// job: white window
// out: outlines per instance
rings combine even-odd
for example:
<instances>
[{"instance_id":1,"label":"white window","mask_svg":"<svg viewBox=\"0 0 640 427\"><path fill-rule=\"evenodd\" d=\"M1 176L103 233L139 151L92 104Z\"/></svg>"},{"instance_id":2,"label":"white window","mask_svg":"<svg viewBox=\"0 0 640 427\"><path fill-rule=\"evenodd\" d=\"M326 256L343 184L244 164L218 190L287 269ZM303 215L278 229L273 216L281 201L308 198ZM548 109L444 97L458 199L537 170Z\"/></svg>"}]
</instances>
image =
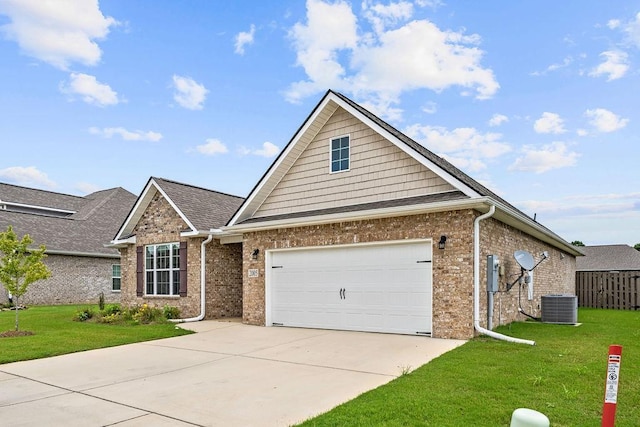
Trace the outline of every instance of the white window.
<instances>
[{"instance_id":1,"label":"white window","mask_svg":"<svg viewBox=\"0 0 640 427\"><path fill-rule=\"evenodd\" d=\"M349 136L342 136L331 140L330 146L331 154L331 162L330 171L332 172L348 171L350 168L350 143Z\"/></svg>"},{"instance_id":2,"label":"white window","mask_svg":"<svg viewBox=\"0 0 640 427\"><path fill-rule=\"evenodd\" d=\"M120 264L113 264L112 267L112 291L120 291L121 289L121 268Z\"/></svg>"},{"instance_id":3,"label":"white window","mask_svg":"<svg viewBox=\"0 0 640 427\"><path fill-rule=\"evenodd\" d=\"M180 252L179 243L166 243L168 244L148 245L145 249L145 295L179 295L180 273Z\"/></svg>"}]
</instances>

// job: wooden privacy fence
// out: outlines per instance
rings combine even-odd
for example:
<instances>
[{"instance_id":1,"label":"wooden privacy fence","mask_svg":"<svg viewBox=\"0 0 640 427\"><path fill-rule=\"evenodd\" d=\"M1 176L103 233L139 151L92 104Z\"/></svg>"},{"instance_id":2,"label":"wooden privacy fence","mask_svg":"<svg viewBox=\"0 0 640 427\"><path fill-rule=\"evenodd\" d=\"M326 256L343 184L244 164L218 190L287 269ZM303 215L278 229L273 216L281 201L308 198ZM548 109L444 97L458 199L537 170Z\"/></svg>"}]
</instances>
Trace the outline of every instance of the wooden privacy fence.
<instances>
[{"instance_id":1,"label":"wooden privacy fence","mask_svg":"<svg viewBox=\"0 0 640 427\"><path fill-rule=\"evenodd\" d=\"M589 272L580 271L576 273L576 294L578 297L578 303L580 307L586 307L631 310L640 310L640 297L639 293L640 281L640 270L636 271Z\"/></svg>"}]
</instances>

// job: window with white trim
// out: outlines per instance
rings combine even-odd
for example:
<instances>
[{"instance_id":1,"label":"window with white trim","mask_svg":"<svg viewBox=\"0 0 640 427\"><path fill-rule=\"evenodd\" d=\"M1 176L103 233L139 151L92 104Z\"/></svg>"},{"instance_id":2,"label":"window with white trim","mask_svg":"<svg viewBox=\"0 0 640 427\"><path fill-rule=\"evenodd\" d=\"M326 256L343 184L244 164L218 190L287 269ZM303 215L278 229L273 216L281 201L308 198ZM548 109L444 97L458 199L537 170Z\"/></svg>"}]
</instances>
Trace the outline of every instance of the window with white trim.
<instances>
[{"instance_id":1,"label":"window with white trim","mask_svg":"<svg viewBox=\"0 0 640 427\"><path fill-rule=\"evenodd\" d=\"M120 291L121 289L121 265L119 264L113 264L112 267L112 291Z\"/></svg>"},{"instance_id":2,"label":"window with white trim","mask_svg":"<svg viewBox=\"0 0 640 427\"><path fill-rule=\"evenodd\" d=\"M179 243L165 243L167 244L147 245L145 248L145 295L179 295L180 277L180 248Z\"/></svg>"},{"instance_id":3,"label":"window with white trim","mask_svg":"<svg viewBox=\"0 0 640 427\"><path fill-rule=\"evenodd\" d=\"M331 161L330 172L335 172L346 171L350 169L350 140L349 136L343 136L337 138L331 139L330 147L331 149Z\"/></svg>"}]
</instances>

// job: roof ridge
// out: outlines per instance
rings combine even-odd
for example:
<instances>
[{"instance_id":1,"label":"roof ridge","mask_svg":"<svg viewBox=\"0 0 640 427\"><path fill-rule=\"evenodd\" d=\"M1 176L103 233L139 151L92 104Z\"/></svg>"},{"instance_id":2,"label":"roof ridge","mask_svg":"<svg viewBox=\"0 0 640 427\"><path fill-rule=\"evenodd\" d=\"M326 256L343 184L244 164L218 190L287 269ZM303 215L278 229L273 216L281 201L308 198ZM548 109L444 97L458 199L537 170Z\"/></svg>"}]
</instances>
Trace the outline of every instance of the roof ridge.
<instances>
[{"instance_id":1,"label":"roof ridge","mask_svg":"<svg viewBox=\"0 0 640 427\"><path fill-rule=\"evenodd\" d=\"M238 196L223 192L202 187L173 180L160 177L151 176L154 181L160 180L165 182L193 188L219 194L222 195L241 199L245 198L241 196Z\"/></svg>"}]
</instances>

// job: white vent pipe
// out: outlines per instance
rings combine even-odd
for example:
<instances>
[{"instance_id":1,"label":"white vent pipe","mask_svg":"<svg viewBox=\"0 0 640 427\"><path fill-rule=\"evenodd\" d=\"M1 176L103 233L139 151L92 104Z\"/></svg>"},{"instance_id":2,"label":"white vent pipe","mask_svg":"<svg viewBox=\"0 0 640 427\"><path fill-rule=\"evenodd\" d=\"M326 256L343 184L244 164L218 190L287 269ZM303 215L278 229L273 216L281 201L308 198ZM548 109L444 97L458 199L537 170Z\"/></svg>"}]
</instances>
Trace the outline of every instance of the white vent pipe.
<instances>
[{"instance_id":1,"label":"white vent pipe","mask_svg":"<svg viewBox=\"0 0 640 427\"><path fill-rule=\"evenodd\" d=\"M477 217L474 221L474 294L474 328L480 333L496 339L522 344L535 345L534 341L516 338L501 334L487 329L480 326L480 270L480 221L490 217L495 213L495 205L491 205L490 209L487 213Z\"/></svg>"}]
</instances>

